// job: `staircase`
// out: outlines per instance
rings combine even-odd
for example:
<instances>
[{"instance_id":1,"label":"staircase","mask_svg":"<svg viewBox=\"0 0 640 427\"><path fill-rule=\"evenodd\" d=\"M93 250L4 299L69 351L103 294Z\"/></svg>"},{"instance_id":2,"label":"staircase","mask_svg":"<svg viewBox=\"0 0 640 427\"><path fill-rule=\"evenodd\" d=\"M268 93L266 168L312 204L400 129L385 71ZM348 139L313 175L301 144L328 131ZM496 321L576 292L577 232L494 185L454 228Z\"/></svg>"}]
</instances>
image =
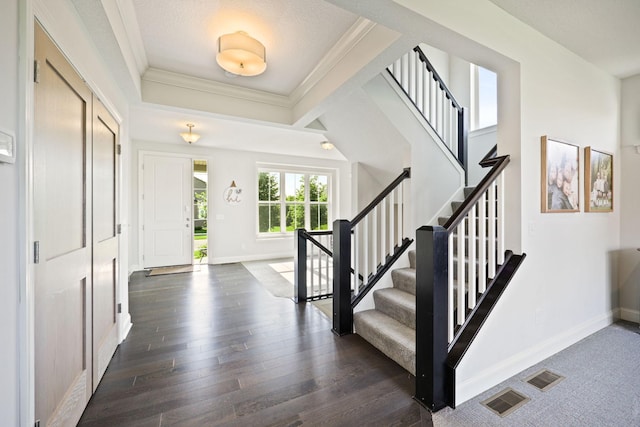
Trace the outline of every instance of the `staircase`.
<instances>
[{"instance_id":1,"label":"staircase","mask_svg":"<svg viewBox=\"0 0 640 427\"><path fill-rule=\"evenodd\" d=\"M409 251L410 267L394 269L391 273L393 287L380 289L372 292L376 309L372 309L354 313L354 327L357 334L361 336L405 369L415 376L415 360L416 294L416 251Z\"/></svg>"},{"instance_id":2,"label":"staircase","mask_svg":"<svg viewBox=\"0 0 640 427\"><path fill-rule=\"evenodd\" d=\"M416 368L415 356L416 340L416 251L411 249L408 253L409 259L409 267L393 269L391 273L393 287L374 290L373 295L375 308L355 313L353 318L355 332L409 372L415 376ZM454 278L457 282L456 267L458 256L456 248L454 246ZM451 205L453 213L462 205L463 201L453 201ZM465 187L464 192L465 198L469 196L475 187ZM444 225L450 217L439 217L438 221L439 225ZM469 279L465 276L465 282Z\"/></svg>"},{"instance_id":3,"label":"staircase","mask_svg":"<svg viewBox=\"0 0 640 427\"><path fill-rule=\"evenodd\" d=\"M320 233L296 230L295 270L296 302L323 297L315 292L314 279L317 270L319 283L323 273L329 279L329 259L332 264L332 278L327 284L333 297L333 332L340 337L354 331L416 377L415 399L430 410L436 411L446 406L456 407L456 371L475 337L525 257L505 250L505 215L504 172L510 160L508 155L498 156L492 151L479 162L480 166L491 168L477 186L464 189L464 200L452 203L452 216L438 219L439 225L419 227L415 233L415 251L409 251L409 267L392 269L394 263L414 241L404 227L405 193L403 181L411 176L408 168L351 221L339 219L334 221L330 239L322 243ZM389 72L437 135L439 140L465 169L467 159L465 115L422 52L417 48L390 66ZM354 312L354 308L371 290L375 309ZM392 280L392 288L374 289L389 269ZM309 287L307 281L307 263L310 270Z\"/></svg>"}]
</instances>

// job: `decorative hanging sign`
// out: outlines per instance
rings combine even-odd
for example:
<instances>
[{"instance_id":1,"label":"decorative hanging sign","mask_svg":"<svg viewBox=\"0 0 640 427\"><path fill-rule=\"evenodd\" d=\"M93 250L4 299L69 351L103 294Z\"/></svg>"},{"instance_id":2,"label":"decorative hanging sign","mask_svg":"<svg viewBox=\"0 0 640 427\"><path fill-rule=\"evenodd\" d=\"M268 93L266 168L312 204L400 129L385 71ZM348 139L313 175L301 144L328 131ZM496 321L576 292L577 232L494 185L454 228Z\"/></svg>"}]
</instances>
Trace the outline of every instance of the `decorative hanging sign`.
<instances>
[{"instance_id":1,"label":"decorative hanging sign","mask_svg":"<svg viewBox=\"0 0 640 427\"><path fill-rule=\"evenodd\" d=\"M223 198L226 203L231 205L235 205L241 203L241 197L242 189L237 186L234 179L230 186L224 190L223 194Z\"/></svg>"}]
</instances>

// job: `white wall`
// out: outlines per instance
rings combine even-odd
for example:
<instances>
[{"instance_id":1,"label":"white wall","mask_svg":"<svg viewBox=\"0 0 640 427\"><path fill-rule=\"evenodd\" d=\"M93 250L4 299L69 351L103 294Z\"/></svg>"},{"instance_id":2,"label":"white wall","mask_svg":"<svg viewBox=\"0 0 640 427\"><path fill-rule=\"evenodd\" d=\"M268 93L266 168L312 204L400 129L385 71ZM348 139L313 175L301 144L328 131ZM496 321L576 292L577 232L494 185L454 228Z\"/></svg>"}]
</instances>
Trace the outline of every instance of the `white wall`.
<instances>
[{"instance_id":1,"label":"white wall","mask_svg":"<svg viewBox=\"0 0 640 427\"><path fill-rule=\"evenodd\" d=\"M506 211L518 218L507 223L507 233L520 235L522 251L528 254L522 267L498 304L463 361L458 372L458 402L463 401L571 344L610 323L616 306L617 270L610 254L620 247L620 209L607 213L540 214L540 136L549 135L571 142L582 147L590 146L613 153L616 159L621 155L619 144L620 85L618 81L510 16L488 1L447 2L443 0L426 3L418 0L396 0L440 25L441 33L451 30L466 39L440 37L434 46L499 72L499 154L513 154L510 169L519 173L507 176L508 198L520 200ZM501 55L518 65L507 68L499 62ZM518 252L517 238L506 246ZM621 188L614 188L614 197L621 197ZM614 183L621 178L619 168L614 175ZM425 28L425 35L434 32L433 28Z\"/></svg>"},{"instance_id":2,"label":"white wall","mask_svg":"<svg viewBox=\"0 0 640 427\"><path fill-rule=\"evenodd\" d=\"M132 221L130 247L131 260L130 271L141 270L140 257L139 227L138 160L142 152L160 152L191 156L195 159L203 159L208 161L209 178L209 196L208 217L209 246L208 256L210 264L222 263L293 256L293 236L277 238L257 238L257 169L259 164L285 165L304 168L318 168L335 171L336 180L334 184L334 208L333 219L351 217L351 170L348 162L242 151L227 150L198 146L178 145L147 142L135 142L133 146L133 156L131 164L131 215ZM234 181L242 190L242 203L235 205L230 205L223 202L222 193Z\"/></svg>"},{"instance_id":3,"label":"white wall","mask_svg":"<svg viewBox=\"0 0 640 427\"><path fill-rule=\"evenodd\" d=\"M614 201L614 208L619 208L621 213L621 234L620 249L611 256L618 256L619 302L621 318L631 321L640 322L640 250L640 229L639 225L640 213L640 192L637 187L640 182L640 155L635 146L640 146L640 74L622 81L621 127L622 147L618 159L614 159L614 167L620 168L621 172L620 182L622 197Z\"/></svg>"},{"instance_id":4,"label":"white wall","mask_svg":"<svg viewBox=\"0 0 640 427\"><path fill-rule=\"evenodd\" d=\"M411 179L409 179L411 212L410 219L406 229L413 231L422 225L434 224L433 220L444 210L450 215L450 203L460 192L464 185L464 172L451 152L436 140L435 134L425 120L409 102L404 94L399 94L400 89L385 76L381 75L368 82L364 88L371 98L403 137L411 145ZM408 236L413 238L415 232L411 232Z\"/></svg>"},{"instance_id":5,"label":"white wall","mask_svg":"<svg viewBox=\"0 0 640 427\"><path fill-rule=\"evenodd\" d=\"M19 345L18 336L19 283L18 268L19 264L18 215L18 164L10 164L0 163L0 201L0 268L0 301L3 301L3 307L0 311L0 341L3 349L0 353L0 418L5 425L18 425L19 419L18 397L19 393L18 382L18 349ZM17 87L18 73L18 0L3 1L0 17L0 55L4 58L0 62L0 91L2 98L0 105L0 130L18 137L19 141L23 138L18 133L18 91ZM21 157L18 162L24 161Z\"/></svg>"},{"instance_id":6,"label":"white wall","mask_svg":"<svg viewBox=\"0 0 640 427\"><path fill-rule=\"evenodd\" d=\"M468 139L468 168L467 172L468 176L468 186L476 186L488 172L491 168L483 168L478 164L484 157L497 143L497 126L491 126L489 127L469 132Z\"/></svg>"}]
</instances>

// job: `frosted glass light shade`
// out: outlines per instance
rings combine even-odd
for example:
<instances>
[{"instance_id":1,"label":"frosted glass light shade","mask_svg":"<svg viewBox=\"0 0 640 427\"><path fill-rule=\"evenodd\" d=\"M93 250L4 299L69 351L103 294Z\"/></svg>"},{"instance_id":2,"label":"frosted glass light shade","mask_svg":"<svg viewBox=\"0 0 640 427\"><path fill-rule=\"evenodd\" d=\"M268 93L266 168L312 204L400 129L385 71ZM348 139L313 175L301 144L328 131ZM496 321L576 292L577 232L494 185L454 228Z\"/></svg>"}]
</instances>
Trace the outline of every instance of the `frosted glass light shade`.
<instances>
[{"instance_id":1,"label":"frosted glass light shade","mask_svg":"<svg viewBox=\"0 0 640 427\"><path fill-rule=\"evenodd\" d=\"M242 76L255 76L263 73L266 69L266 53L264 45L257 40L251 37L241 30L235 33L222 35L218 40L218 53L216 57L217 63L226 71L230 73Z\"/></svg>"},{"instance_id":2,"label":"frosted glass light shade","mask_svg":"<svg viewBox=\"0 0 640 427\"><path fill-rule=\"evenodd\" d=\"M200 135L192 132L192 128L196 125L189 123L188 122L187 126L189 129L189 131L180 133L180 135L184 140L184 141L189 143L189 144L197 142L200 137Z\"/></svg>"}]
</instances>

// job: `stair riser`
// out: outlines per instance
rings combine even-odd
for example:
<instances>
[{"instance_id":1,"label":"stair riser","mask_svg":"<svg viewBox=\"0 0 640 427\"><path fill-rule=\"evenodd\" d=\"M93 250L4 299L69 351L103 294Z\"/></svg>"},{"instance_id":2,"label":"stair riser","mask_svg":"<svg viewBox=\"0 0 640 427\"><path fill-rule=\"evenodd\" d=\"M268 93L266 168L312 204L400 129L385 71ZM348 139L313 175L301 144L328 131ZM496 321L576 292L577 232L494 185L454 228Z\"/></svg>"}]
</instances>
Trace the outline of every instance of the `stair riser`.
<instances>
[{"instance_id":1,"label":"stair riser","mask_svg":"<svg viewBox=\"0 0 640 427\"><path fill-rule=\"evenodd\" d=\"M402 290L411 294L415 295L416 291L415 270L413 270L411 274L406 273L407 269L397 269L392 271L392 278L393 286L398 289Z\"/></svg>"},{"instance_id":2,"label":"stair riser","mask_svg":"<svg viewBox=\"0 0 640 427\"><path fill-rule=\"evenodd\" d=\"M373 298L374 296L375 309L380 311L388 316L409 327L415 330L415 299L412 306L404 306L400 304L396 304L392 299L386 298L382 292L374 292Z\"/></svg>"}]
</instances>

